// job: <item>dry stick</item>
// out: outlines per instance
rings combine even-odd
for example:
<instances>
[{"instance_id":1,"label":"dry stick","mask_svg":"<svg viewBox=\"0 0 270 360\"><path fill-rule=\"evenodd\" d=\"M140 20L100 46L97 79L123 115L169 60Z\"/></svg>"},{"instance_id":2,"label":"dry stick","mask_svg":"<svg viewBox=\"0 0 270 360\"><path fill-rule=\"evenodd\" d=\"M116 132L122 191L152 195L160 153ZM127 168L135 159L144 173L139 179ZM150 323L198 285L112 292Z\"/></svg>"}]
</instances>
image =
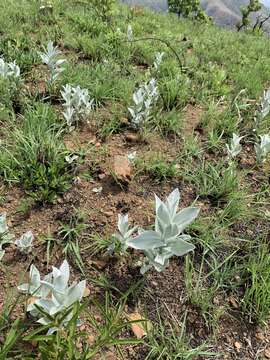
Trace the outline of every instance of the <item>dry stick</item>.
<instances>
[{"instance_id":1,"label":"dry stick","mask_svg":"<svg viewBox=\"0 0 270 360\"><path fill-rule=\"evenodd\" d=\"M183 67L182 62L180 58L180 57L176 51L170 44L168 41L159 38L151 37L147 37L145 38L141 38L133 40L129 40L123 41L121 42L135 42L149 40L158 41L163 43L173 52L177 59L180 67L183 72Z\"/></svg>"},{"instance_id":2,"label":"dry stick","mask_svg":"<svg viewBox=\"0 0 270 360\"><path fill-rule=\"evenodd\" d=\"M267 22L270 18L270 13L269 16L268 16L260 22L259 29L261 30L265 22Z\"/></svg>"},{"instance_id":3,"label":"dry stick","mask_svg":"<svg viewBox=\"0 0 270 360\"><path fill-rule=\"evenodd\" d=\"M173 52L177 59L180 67L183 72L183 66L180 58L178 54L174 48L172 47L168 41L159 38L147 37L146 38L142 38L133 40L122 41L125 42L136 42L140 41L151 40L158 41L163 43ZM77 0L73 3L80 5L84 5L89 6L89 4L84 2L84 1ZM96 9L90 5L90 8L94 9L96 13L98 13Z\"/></svg>"}]
</instances>

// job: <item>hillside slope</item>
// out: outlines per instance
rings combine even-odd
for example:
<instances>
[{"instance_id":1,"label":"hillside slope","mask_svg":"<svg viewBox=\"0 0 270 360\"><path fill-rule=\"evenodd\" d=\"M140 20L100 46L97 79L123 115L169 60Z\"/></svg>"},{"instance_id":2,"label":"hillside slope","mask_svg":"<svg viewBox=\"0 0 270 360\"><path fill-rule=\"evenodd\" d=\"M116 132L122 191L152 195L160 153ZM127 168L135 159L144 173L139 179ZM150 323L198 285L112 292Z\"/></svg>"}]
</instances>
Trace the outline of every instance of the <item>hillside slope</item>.
<instances>
[{"instance_id":1,"label":"hillside slope","mask_svg":"<svg viewBox=\"0 0 270 360\"><path fill-rule=\"evenodd\" d=\"M227 26L235 26L240 19L241 12L240 11L241 7L247 5L248 0L201 0L202 6L206 10L207 14L211 16L218 25ZM167 0L123 0L123 2L135 6L133 5L147 6L157 11L167 11ZM263 7L262 13L267 13L267 8ZM255 14L254 19L256 18L258 14Z\"/></svg>"},{"instance_id":2,"label":"hillside slope","mask_svg":"<svg viewBox=\"0 0 270 360\"><path fill-rule=\"evenodd\" d=\"M270 275L269 188L270 152L268 145L270 122L269 90L270 84L270 43L266 36L236 31L141 8L117 5L106 15L99 4L87 6L85 1L54 0L52 12L37 7L37 2L21 0L0 0L0 350L0 360L66 359L113 360L211 360L262 360L270 355Z\"/></svg>"},{"instance_id":3,"label":"hillside slope","mask_svg":"<svg viewBox=\"0 0 270 360\"><path fill-rule=\"evenodd\" d=\"M208 15L212 16L217 24L229 26L234 26L241 18L241 10L240 12L242 6L246 6L249 0L202 0L201 2L203 7L206 11ZM268 10L263 6L261 13L264 13ZM260 14L258 13L253 16L254 20Z\"/></svg>"},{"instance_id":4,"label":"hillside slope","mask_svg":"<svg viewBox=\"0 0 270 360\"><path fill-rule=\"evenodd\" d=\"M246 2L244 1L237 1L233 2L229 0L203 0L202 5L205 10L207 14L214 18L215 22L222 25L229 25L227 26L235 25L240 19L240 7Z\"/></svg>"}]
</instances>

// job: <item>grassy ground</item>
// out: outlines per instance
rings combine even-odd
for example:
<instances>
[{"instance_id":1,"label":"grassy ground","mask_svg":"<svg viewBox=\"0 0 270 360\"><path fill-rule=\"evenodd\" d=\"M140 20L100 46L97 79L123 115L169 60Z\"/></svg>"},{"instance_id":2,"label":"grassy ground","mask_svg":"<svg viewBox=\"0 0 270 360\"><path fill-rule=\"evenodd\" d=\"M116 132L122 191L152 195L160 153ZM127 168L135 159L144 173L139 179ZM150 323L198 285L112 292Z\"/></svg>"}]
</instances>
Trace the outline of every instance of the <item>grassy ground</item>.
<instances>
[{"instance_id":1,"label":"grassy ground","mask_svg":"<svg viewBox=\"0 0 270 360\"><path fill-rule=\"evenodd\" d=\"M258 109L264 90L270 87L270 44L268 39L258 35L239 34L210 25L196 24L142 9L117 6L108 20L88 3L76 1L54 1L52 13L48 8L41 12L38 1L0 1L0 55L8 62L16 61L21 70L20 78L0 78L0 137L1 214L6 212L10 232L18 237L30 229L34 235L34 247L28 255L21 254L14 244L4 244L5 254L0 264L0 359L251 359L270 359L269 309L270 305L269 244L269 158L264 162L257 162L254 147L260 135L269 133L270 116L258 121ZM184 257L174 257L164 271L159 273L152 269L144 275L140 274L141 251L130 250L122 251L117 249L111 256L107 250L117 229L117 213L129 214L130 222L150 229L154 218L154 193L163 198L177 187L181 193L181 208L192 205L200 207L200 216L186 229L196 249ZM74 315L65 329L46 337L46 329L40 325L26 312L27 298L18 292L17 287L28 275L30 264L35 264L42 274L48 273L52 266L59 266L65 258L69 260L73 280L86 279L88 290L80 306L76 303L72 309ZM159 97L144 125L138 131L132 127L128 107L133 106L132 95L139 85L152 78L157 80ZM88 89L93 105L91 112L83 116L71 131L66 124L63 114L62 86L68 84ZM62 51L60 58L66 59L64 70L53 85L48 84L48 69L41 61L39 53L50 40ZM234 132L243 136L241 153L229 161L226 148ZM136 157L131 166L122 159L120 170L114 165L119 156L125 157L136 150ZM164 52L163 60L158 70L153 67L156 52ZM141 338L137 332L146 326L142 319L148 319L147 335ZM133 31L133 40L128 42L127 33L129 23ZM65 157L74 155L78 157L71 163ZM75 324L79 315L82 321L80 327Z\"/></svg>"}]
</instances>

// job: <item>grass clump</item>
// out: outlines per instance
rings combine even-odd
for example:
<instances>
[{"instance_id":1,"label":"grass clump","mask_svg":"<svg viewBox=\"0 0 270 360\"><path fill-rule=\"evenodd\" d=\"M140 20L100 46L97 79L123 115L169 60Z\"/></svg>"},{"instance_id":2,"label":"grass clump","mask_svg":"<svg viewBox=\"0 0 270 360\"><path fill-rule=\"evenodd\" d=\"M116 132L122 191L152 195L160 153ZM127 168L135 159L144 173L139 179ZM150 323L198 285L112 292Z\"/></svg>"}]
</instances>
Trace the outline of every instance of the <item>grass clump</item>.
<instances>
[{"instance_id":1,"label":"grass clump","mask_svg":"<svg viewBox=\"0 0 270 360\"><path fill-rule=\"evenodd\" d=\"M245 279L244 286L245 287L242 302L242 307L244 311L248 316L251 321L255 321L261 325L265 325L270 315L270 275L269 271L270 265L269 248L267 244L263 243L257 246L247 258L242 271L242 275Z\"/></svg>"},{"instance_id":2,"label":"grass clump","mask_svg":"<svg viewBox=\"0 0 270 360\"><path fill-rule=\"evenodd\" d=\"M159 182L164 181L164 180L173 178L178 175L178 170L175 163L173 162L168 161L165 157L160 154L156 154L158 155L153 155L149 158L142 159L138 158L135 163L138 172L140 173L144 173L148 175L155 180Z\"/></svg>"},{"instance_id":3,"label":"grass clump","mask_svg":"<svg viewBox=\"0 0 270 360\"><path fill-rule=\"evenodd\" d=\"M62 135L62 131L57 124L55 116L52 110L47 105L38 105L33 108L29 108L21 119L21 123L18 127L15 122L10 124L7 130L7 138L1 147L0 161L1 167L1 175L4 180L9 183L20 183L26 192L38 202L54 202L57 196L63 193L70 185L71 177L71 166L65 161L65 157L68 153L61 139Z\"/></svg>"},{"instance_id":4,"label":"grass clump","mask_svg":"<svg viewBox=\"0 0 270 360\"><path fill-rule=\"evenodd\" d=\"M270 100L269 81L270 52L265 37L235 32L166 14L153 13L141 7L125 7L112 0L39 2L6 0L0 4L1 56L10 68L16 64L20 69L20 76L0 78L0 146L1 218L6 211L16 237L28 224L36 239L27 253L21 256L13 244L2 240L2 258L0 264L0 299L4 306L0 313L0 359L96 359L108 357L137 360L168 359L249 358L265 348L266 342L235 350L234 341L244 342L255 333L249 323L266 325L269 318L269 246L266 242L269 224L269 132ZM19 296L16 305L8 307L5 289L19 284L18 273L25 273L39 254L41 274L53 264L55 279L58 273L56 266L62 256L72 261L71 277L76 280L83 274L91 291L65 313L49 314L57 329L65 317L69 319L64 328L47 336L48 328L25 316L26 310ZM130 313L139 314L138 327L143 314L148 313L153 327L142 339L134 339ZM198 214L193 206L177 211L180 194L175 190L162 202L160 198L174 188L181 188L181 205L196 204L200 209L200 217L190 224ZM225 354L215 355L207 345L209 340ZM157 194L155 217L152 211L153 194ZM142 279L139 291L133 286L137 279ZM45 86L49 75L55 86ZM46 44L50 44L41 58L39 53ZM233 336L223 337L226 326ZM185 261L180 257L190 252ZM142 226L129 228L132 223ZM181 233L188 224L187 233Z\"/></svg>"},{"instance_id":5,"label":"grass clump","mask_svg":"<svg viewBox=\"0 0 270 360\"><path fill-rule=\"evenodd\" d=\"M226 204L233 195L238 191L239 187L239 183L238 176L236 170L234 166L224 167L223 163L213 164L209 162L204 162L198 169L195 174L190 176L191 181L193 182L196 188L198 195L202 198L206 198L212 203L217 206L218 206L224 203Z\"/></svg>"}]
</instances>

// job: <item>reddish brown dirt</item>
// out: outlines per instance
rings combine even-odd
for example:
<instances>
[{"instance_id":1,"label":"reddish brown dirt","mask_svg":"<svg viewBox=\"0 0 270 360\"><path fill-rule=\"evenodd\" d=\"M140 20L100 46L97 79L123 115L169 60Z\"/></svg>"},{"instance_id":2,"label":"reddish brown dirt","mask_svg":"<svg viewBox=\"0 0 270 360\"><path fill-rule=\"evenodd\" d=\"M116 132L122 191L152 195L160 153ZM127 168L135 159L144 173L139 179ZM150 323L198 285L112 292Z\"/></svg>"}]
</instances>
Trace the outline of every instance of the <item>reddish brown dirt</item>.
<instances>
[{"instance_id":1,"label":"reddish brown dirt","mask_svg":"<svg viewBox=\"0 0 270 360\"><path fill-rule=\"evenodd\" d=\"M117 134L103 142L98 141L95 131L87 124L81 129L67 135L65 139L66 146L73 151L83 147L89 150L71 189L58 199L56 205L34 206L25 214L18 212L18 208L25 196L24 192L17 187L7 188L5 202L0 207L0 213L6 212L11 232L17 236L30 229L34 232L36 240L32 258L22 257L12 246L7 249L7 254L4 260L6 272L0 271L0 287L5 288L6 275L10 274L9 284L15 287L22 279L32 259L44 273L49 266L59 264L64 258L59 245L53 248L49 265L46 259L46 248L42 236L51 234L57 237L61 221L67 220L75 207L79 209L86 215L87 230L83 235L82 248L89 244L91 234L98 233L107 237L115 232L118 213L129 213L131 221L142 226L147 226L153 222L153 194L156 193L162 197L169 193L172 188L179 187L182 199L181 206L188 206L197 198L193 188L177 178L169 181L158 183L145 174L136 175L135 171L128 185L117 183L111 173L112 162L115 155L126 155L136 150L139 157L156 152L166 154L166 158L175 158L181 150L180 140L169 141L157 135L149 136L146 143L127 141L126 134ZM165 322L169 319L180 321L186 310L188 336L192 345L196 346L209 339L211 335L199 310L190 305L187 299L183 274L183 260L174 259L164 273L149 272L145 277L143 288L128 305L131 312L136 307L152 321L157 321L157 310ZM236 359L253 360L264 354L270 344L270 333L247 325L239 317L239 309L233 309L228 297L217 299L217 306L226 309L221 319L213 342L218 344L214 350L223 354L216 358L231 360ZM91 295L100 293L98 289L90 280L98 278L101 273L105 273L111 284L124 291L142 278L135 263L141 257L131 251L132 255L125 260L97 256L91 259L87 253L82 253ZM188 123L185 129L185 133L192 133L200 121L202 110L187 108ZM142 347L126 347L126 359L144 360L146 350ZM203 215L209 211L209 204L201 202ZM118 359L113 351L105 354L106 359ZM0 311L4 300L4 293L0 290ZM82 173L89 172L92 176L91 180L86 180ZM102 187L101 193L95 193L92 189ZM79 279L80 274L75 271L73 275ZM244 167L247 161L241 159Z\"/></svg>"}]
</instances>

